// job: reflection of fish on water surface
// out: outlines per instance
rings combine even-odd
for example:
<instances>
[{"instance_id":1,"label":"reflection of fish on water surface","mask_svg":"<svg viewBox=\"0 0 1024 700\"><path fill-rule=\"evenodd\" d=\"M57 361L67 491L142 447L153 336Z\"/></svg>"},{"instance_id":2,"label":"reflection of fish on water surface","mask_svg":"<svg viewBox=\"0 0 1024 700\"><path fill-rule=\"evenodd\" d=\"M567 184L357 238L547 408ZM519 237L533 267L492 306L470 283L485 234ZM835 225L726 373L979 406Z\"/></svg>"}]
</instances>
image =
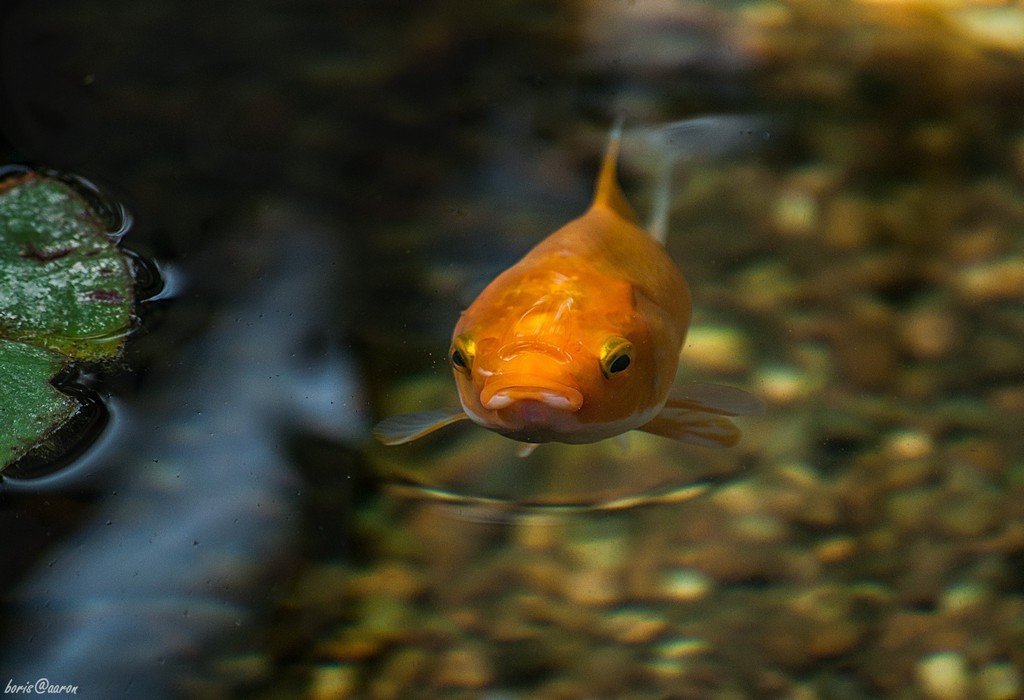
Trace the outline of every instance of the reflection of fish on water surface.
<instances>
[{"instance_id":1,"label":"reflection of fish on water surface","mask_svg":"<svg viewBox=\"0 0 1024 700\"><path fill-rule=\"evenodd\" d=\"M560 228L528 252L524 258L493 280L462 314L454 330L449 357L459 391L462 411L432 411L394 416L379 423L373 433L384 444L395 445L409 442L463 418L522 443L521 455L543 442L591 443L635 429L689 443L710 446L732 446L741 435L730 417L760 412L760 400L736 388L703 383L674 384L680 350L690 321L690 294L685 280L662 246L670 167L663 168L652 234L641 228L617 181L615 173L622 127L616 124L601 167L594 200L584 215ZM749 134L749 120L724 117L683 121L660 129L664 142L696 138L735 143L737 133Z\"/></svg>"}]
</instances>

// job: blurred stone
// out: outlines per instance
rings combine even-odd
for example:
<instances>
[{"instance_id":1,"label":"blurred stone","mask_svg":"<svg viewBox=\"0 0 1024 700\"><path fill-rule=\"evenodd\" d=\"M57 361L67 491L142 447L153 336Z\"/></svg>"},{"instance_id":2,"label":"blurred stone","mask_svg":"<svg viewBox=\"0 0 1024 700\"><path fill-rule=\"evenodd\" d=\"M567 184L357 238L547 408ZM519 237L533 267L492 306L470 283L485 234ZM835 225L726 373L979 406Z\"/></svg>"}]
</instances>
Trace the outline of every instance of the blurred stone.
<instances>
[{"instance_id":1,"label":"blurred stone","mask_svg":"<svg viewBox=\"0 0 1024 700\"><path fill-rule=\"evenodd\" d=\"M912 356L924 359L934 359L948 356L959 343L963 331L949 311L941 308L930 307L913 310L905 316L900 328L900 335L903 345Z\"/></svg>"},{"instance_id":2,"label":"blurred stone","mask_svg":"<svg viewBox=\"0 0 1024 700\"><path fill-rule=\"evenodd\" d=\"M621 644L647 644L663 634L668 627L667 621L655 609L628 608L606 613L602 619L602 627L605 633Z\"/></svg>"},{"instance_id":3,"label":"blurred stone","mask_svg":"<svg viewBox=\"0 0 1024 700\"><path fill-rule=\"evenodd\" d=\"M713 647L705 640L693 637L676 637L661 642L655 648L655 654L662 658L680 660L689 659L710 652Z\"/></svg>"},{"instance_id":4,"label":"blurred stone","mask_svg":"<svg viewBox=\"0 0 1024 700\"><path fill-rule=\"evenodd\" d=\"M808 236L815 232L820 214L817 200L811 193L797 189L792 189L781 192L775 201L772 216L774 227L782 236L791 237L803 237Z\"/></svg>"},{"instance_id":5,"label":"blurred stone","mask_svg":"<svg viewBox=\"0 0 1024 700\"><path fill-rule=\"evenodd\" d=\"M953 494L944 504L939 512L937 523L939 531L951 535L956 538L972 538L991 531L1002 521L1001 496L993 492L976 492L969 494Z\"/></svg>"},{"instance_id":6,"label":"blurred stone","mask_svg":"<svg viewBox=\"0 0 1024 700\"><path fill-rule=\"evenodd\" d=\"M839 562L847 560L853 556L857 551L857 547L855 539L847 536L839 536L824 540L815 545L814 550L815 557L820 561L827 564Z\"/></svg>"},{"instance_id":7,"label":"blurred stone","mask_svg":"<svg viewBox=\"0 0 1024 700\"><path fill-rule=\"evenodd\" d=\"M746 479L722 487L712 494L710 500L719 507L734 515L760 513L763 507L763 502L760 489L752 479Z\"/></svg>"},{"instance_id":8,"label":"blurred stone","mask_svg":"<svg viewBox=\"0 0 1024 700\"><path fill-rule=\"evenodd\" d=\"M941 511L942 493L932 488L918 488L910 490L891 494L886 503L888 519L892 526L898 530L907 531L922 531L927 530L937 517L941 517Z\"/></svg>"},{"instance_id":9,"label":"blurred stone","mask_svg":"<svg viewBox=\"0 0 1024 700\"><path fill-rule=\"evenodd\" d=\"M760 544L769 544L782 542L787 538L789 531L785 523L773 515L763 513L743 515L733 519L730 525L731 533L740 540Z\"/></svg>"},{"instance_id":10,"label":"blurred stone","mask_svg":"<svg viewBox=\"0 0 1024 700\"><path fill-rule=\"evenodd\" d=\"M925 696L933 700L968 700L973 694L967 662L962 654L955 652L938 652L922 659L917 664L916 671L919 687Z\"/></svg>"},{"instance_id":11,"label":"blurred stone","mask_svg":"<svg viewBox=\"0 0 1024 700\"><path fill-rule=\"evenodd\" d=\"M990 591L983 585L976 583L960 583L949 586L943 593L940 603L941 611L953 614L959 614L976 608L986 602L990 596Z\"/></svg>"},{"instance_id":12,"label":"blurred stone","mask_svg":"<svg viewBox=\"0 0 1024 700\"><path fill-rule=\"evenodd\" d=\"M778 366L760 368L756 373L753 384L758 388L759 394L772 403L778 405L790 406L806 399L813 389L812 383L806 373L792 367Z\"/></svg>"},{"instance_id":13,"label":"blurred stone","mask_svg":"<svg viewBox=\"0 0 1024 700\"><path fill-rule=\"evenodd\" d=\"M515 525L514 538L517 545L523 549L530 550L552 550L562 543L563 537L564 520L547 514L527 514L517 520Z\"/></svg>"},{"instance_id":14,"label":"blurred stone","mask_svg":"<svg viewBox=\"0 0 1024 700\"><path fill-rule=\"evenodd\" d=\"M604 698L621 697L633 689L636 664L636 652L628 646L615 644L599 646L590 650L580 661L573 675L579 676L580 683L588 690L583 697L599 697Z\"/></svg>"},{"instance_id":15,"label":"blurred stone","mask_svg":"<svg viewBox=\"0 0 1024 700\"><path fill-rule=\"evenodd\" d=\"M825 217L824 240L830 247L841 250L855 250L865 247L873 235L874 231L873 215L869 203L862 199L851 195L841 195L832 199L827 207Z\"/></svg>"},{"instance_id":16,"label":"blurred stone","mask_svg":"<svg viewBox=\"0 0 1024 700\"><path fill-rule=\"evenodd\" d=\"M478 645L469 645L454 649L443 654L437 662L438 667L433 683L435 687L443 689L482 689L491 683L493 676L492 665L483 648Z\"/></svg>"},{"instance_id":17,"label":"blurred stone","mask_svg":"<svg viewBox=\"0 0 1024 700\"><path fill-rule=\"evenodd\" d=\"M861 327L851 326L836 343L836 351L842 370L851 381L860 386L882 391L891 389L896 377L898 362L894 344L883 328L866 326Z\"/></svg>"},{"instance_id":18,"label":"blurred stone","mask_svg":"<svg viewBox=\"0 0 1024 700\"><path fill-rule=\"evenodd\" d=\"M431 653L424 649L403 648L395 651L374 674L369 686L369 697L373 700L396 700L406 696L418 687L420 680L432 664L434 660Z\"/></svg>"},{"instance_id":19,"label":"blurred stone","mask_svg":"<svg viewBox=\"0 0 1024 700\"><path fill-rule=\"evenodd\" d=\"M894 458L900 460L919 460L931 456L934 451L934 444L932 438L925 432L914 429L902 429L894 432L885 437L885 450Z\"/></svg>"},{"instance_id":20,"label":"blurred stone","mask_svg":"<svg viewBox=\"0 0 1024 700\"><path fill-rule=\"evenodd\" d=\"M308 696L313 700L337 700L347 698L353 698L358 696L358 668L353 665L344 664L320 667L314 671Z\"/></svg>"},{"instance_id":21,"label":"blurred stone","mask_svg":"<svg viewBox=\"0 0 1024 700\"><path fill-rule=\"evenodd\" d=\"M616 572L602 568L594 568L570 572L563 577L563 591L566 598L576 603L587 606L607 606L615 604L621 601L623 597L623 586L621 578Z\"/></svg>"},{"instance_id":22,"label":"blurred stone","mask_svg":"<svg viewBox=\"0 0 1024 700\"><path fill-rule=\"evenodd\" d=\"M706 324L691 326L680 356L682 366L709 373L728 374L741 374L749 369L751 360L749 344L743 332L733 327Z\"/></svg>"},{"instance_id":23,"label":"blurred stone","mask_svg":"<svg viewBox=\"0 0 1024 700\"><path fill-rule=\"evenodd\" d=\"M714 586L713 580L701 571L696 569L682 568L673 568L662 573L659 591L664 598L681 602L694 602L705 598L713 592Z\"/></svg>"},{"instance_id":24,"label":"blurred stone","mask_svg":"<svg viewBox=\"0 0 1024 700\"><path fill-rule=\"evenodd\" d=\"M991 47L1017 53L1024 52L1024 7L1005 5L1001 6L968 6L956 11L955 16L965 31L974 38Z\"/></svg>"},{"instance_id":25,"label":"blurred stone","mask_svg":"<svg viewBox=\"0 0 1024 700\"><path fill-rule=\"evenodd\" d=\"M751 264L738 273L730 284L737 302L747 309L762 313L783 311L785 306L800 295L801 282L784 263L777 261L760 261Z\"/></svg>"},{"instance_id":26,"label":"blurred stone","mask_svg":"<svg viewBox=\"0 0 1024 700\"><path fill-rule=\"evenodd\" d=\"M979 484L989 483L1005 474L1010 465L1005 452L1005 444L987 437L971 437L948 442L943 452L943 458L950 470L951 476L963 480L972 490Z\"/></svg>"},{"instance_id":27,"label":"blurred stone","mask_svg":"<svg viewBox=\"0 0 1024 700\"><path fill-rule=\"evenodd\" d=\"M787 610L800 617L803 625L808 651L815 658L829 658L838 656L854 648L861 638L861 628L853 619L853 597L845 590L837 586L818 585L796 594L787 603Z\"/></svg>"},{"instance_id":28,"label":"blurred stone","mask_svg":"<svg viewBox=\"0 0 1024 700\"><path fill-rule=\"evenodd\" d=\"M1024 258L1011 258L992 262L973 264L963 269L958 273L956 283L960 292L971 301L982 302L1024 300Z\"/></svg>"},{"instance_id":29,"label":"blurred stone","mask_svg":"<svg viewBox=\"0 0 1024 700\"><path fill-rule=\"evenodd\" d=\"M619 569L624 565L627 555L627 544L628 534L624 522L616 518L604 518L597 520L582 520L574 523L568 528L565 546L566 551L577 565L584 568L605 569Z\"/></svg>"},{"instance_id":30,"label":"blurred stone","mask_svg":"<svg viewBox=\"0 0 1024 700\"><path fill-rule=\"evenodd\" d=\"M519 568L519 575L522 579L525 587L530 591L551 594L560 594L564 591L565 581L565 565L549 556L535 556L524 557Z\"/></svg>"},{"instance_id":31,"label":"blurred stone","mask_svg":"<svg viewBox=\"0 0 1024 700\"><path fill-rule=\"evenodd\" d=\"M947 243L947 256L950 261L960 266L987 262L1005 253L1009 247L1008 233L998 226L992 225L982 225L978 227L960 231ZM1024 136L1020 142L1024 147ZM1024 149L1020 154L1024 159ZM1024 176L1024 170L1020 173Z\"/></svg>"},{"instance_id":32,"label":"blurred stone","mask_svg":"<svg viewBox=\"0 0 1024 700\"><path fill-rule=\"evenodd\" d=\"M1021 675L1017 668L1010 662L997 662L988 664L979 671L977 678L977 683L982 696L986 700L1013 700L1021 697L1024 687L1021 680Z\"/></svg>"},{"instance_id":33,"label":"blurred stone","mask_svg":"<svg viewBox=\"0 0 1024 700\"><path fill-rule=\"evenodd\" d=\"M320 656L340 661L349 662L361 661L378 655L384 647L384 640L379 637L366 634L356 630L341 634L338 638L320 643L316 649Z\"/></svg>"}]
</instances>

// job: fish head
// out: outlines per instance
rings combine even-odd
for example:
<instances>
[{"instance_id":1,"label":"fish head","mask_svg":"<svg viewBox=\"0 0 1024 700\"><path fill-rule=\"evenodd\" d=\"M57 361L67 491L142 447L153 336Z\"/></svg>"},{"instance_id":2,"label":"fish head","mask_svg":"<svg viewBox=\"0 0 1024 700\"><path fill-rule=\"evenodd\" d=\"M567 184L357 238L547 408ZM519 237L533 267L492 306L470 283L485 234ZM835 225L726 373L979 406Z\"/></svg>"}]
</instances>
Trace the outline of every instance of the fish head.
<instances>
[{"instance_id":1,"label":"fish head","mask_svg":"<svg viewBox=\"0 0 1024 700\"><path fill-rule=\"evenodd\" d=\"M640 426L660 409L671 381L659 363L650 331L638 315L601 313L589 318L580 312L571 315L563 313L558 323L524 324L522 315L515 324L493 327L463 323L457 326L449 354L463 409L474 422L514 439L526 442L593 442Z\"/></svg>"}]
</instances>

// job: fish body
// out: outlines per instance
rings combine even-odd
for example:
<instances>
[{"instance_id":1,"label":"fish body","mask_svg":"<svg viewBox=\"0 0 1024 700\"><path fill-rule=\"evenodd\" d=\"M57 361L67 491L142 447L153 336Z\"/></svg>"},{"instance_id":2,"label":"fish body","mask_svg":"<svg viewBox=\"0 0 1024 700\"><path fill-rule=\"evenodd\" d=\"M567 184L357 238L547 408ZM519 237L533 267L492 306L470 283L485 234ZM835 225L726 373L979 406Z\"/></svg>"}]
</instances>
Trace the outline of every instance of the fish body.
<instances>
[{"instance_id":1,"label":"fish body","mask_svg":"<svg viewBox=\"0 0 1024 700\"><path fill-rule=\"evenodd\" d=\"M598 177L595 197L585 213L548 236L511 267L494 279L461 315L454 329L449 355L463 411L396 416L379 423L374 434L385 444L402 444L463 418L522 443L590 443L636 429L711 446L734 444L740 431L725 417L755 412L761 407L757 399L737 389L704 384L674 386L679 354L691 319L691 300L688 284L659 241L642 228L616 180L616 167L621 129L614 128Z\"/></svg>"}]
</instances>

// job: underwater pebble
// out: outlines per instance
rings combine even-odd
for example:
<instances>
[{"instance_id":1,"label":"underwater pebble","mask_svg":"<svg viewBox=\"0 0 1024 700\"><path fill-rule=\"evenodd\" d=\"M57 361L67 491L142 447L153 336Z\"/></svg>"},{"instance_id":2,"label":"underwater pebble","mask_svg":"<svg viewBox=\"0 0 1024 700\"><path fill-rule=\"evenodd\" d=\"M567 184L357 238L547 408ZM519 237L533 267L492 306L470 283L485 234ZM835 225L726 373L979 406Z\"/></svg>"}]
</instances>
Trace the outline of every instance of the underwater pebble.
<instances>
[{"instance_id":1,"label":"underwater pebble","mask_svg":"<svg viewBox=\"0 0 1024 700\"><path fill-rule=\"evenodd\" d=\"M750 350L748 341L742 331L733 327L709 324L691 326L679 359L685 366L710 373L739 374L748 370L750 366Z\"/></svg>"},{"instance_id":2,"label":"underwater pebble","mask_svg":"<svg viewBox=\"0 0 1024 700\"><path fill-rule=\"evenodd\" d=\"M581 568L600 568L605 569L620 568L624 565L628 551L627 545L628 533L621 521L614 519L610 519L594 523L584 522L576 524L574 528L567 533L568 540L564 549Z\"/></svg>"},{"instance_id":3,"label":"underwater pebble","mask_svg":"<svg viewBox=\"0 0 1024 700\"><path fill-rule=\"evenodd\" d=\"M602 698L621 697L631 688L637 654L633 648L619 644L607 644L590 649L580 658L572 675L579 677L581 685L587 690L583 695L575 695L569 697L598 697Z\"/></svg>"},{"instance_id":4,"label":"underwater pebble","mask_svg":"<svg viewBox=\"0 0 1024 700\"><path fill-rule=\"evenodd\" d=\"M664 598L681 602L692 602L700 600L710 595L714 587L714 581L700 570L688 568L675 568L663 573L658 590Z\"/></svg>"},{"instance_id":5,"label":"underwater pebble","mask_svg":"<svg viewBox=\"0 0 1024 700\"><path fill-rule=\"evenodd\" d=\"M440 688L467 689L479 689L485 687L492 681L493 671L489 660L481 647L477 645L471 645L454 649L443 654L438 662L438 671L434 681L434 686Z\"/></svg>"},{"instance_id":6,"label":"underwater pebble","mask_svg":"<svg viewBox=\"0 0 1024 700\"><path fill-rule=\"evenodd\" d=\"M948 356L956 347L963 331L952 315L947 311L937 308L924 308L915 310L905 315L899 328L900 340L910 355L922 359L936 359Z\"/></svg>"},{"instance_id":7,"label":"underwater pebble","mask_svg":"<svg viewBox=\"0 0 1024 700\"><path fill-rule=\"evenodd\" d=\"M1024 299L1024 258L1013 258L1005 260L970 265L959 272L956 282L961 293L970 300L979 302L1006 301Z\"/></svg>"},{"instance_id":8,"label":"underwater pebble","mask_svg":"<svg viewBox=\"0 0 1024 700\"><path fill-rule=\"evenodd\" d=\"M772 213L772 223L779 234L786 237L803 237L811 235L816 229L820 215L818 200L809 192L796 189L781 192L775 201Z\"/></svg>"},{"instance_id":9,"label":"underwater pebble","mask_svg":"<svg viewBox=\"0 0 1024 700\"><path fill-rule=\"evenodd\" d=\"M992 530L1002 521L999 495L976 492L965 496L956 495L947 500L942 506L938 520L939 530L955 537L973 538Z\"/></svg>"},{"instance_id":10,"label":"underwater pebble","mask_svg":"<svg viewBox=\"0 0 1024 700\"><path fill-rule=\"evenodd\" d=\"M658 637L668 628L668 622L657 611L646 609L626 609L612 612L602 617L602 630L616 641L623 644L646 644Z\"/></svg>"},{"instance_id":11,"label":"underwater pebble","mask_svg":"<svg viewBox=\"0 0 1024 700\"><path fill-rule=\"evenodd\" d=\"M547 514L527 514L517 521L513 535L515 543L524 550L548 550L553 549L563 542L563 536L564 520Z\"/></svg>"},{"instance_id":12,"label":"underwater pebble","mask_svg":"<svg viewBox=\"0 0 1024 700\"><path fill-rule=\"evenodd\" d=\"M846 560L853 556L857 552L856 541L854 538L846 536L837 536L839 537L830 538L818 543L814 547L814 554L817 560L823 563L834 563Z\"/></svg>"},{"instance_id":13,"label":"underwater pebble","mask_svg":"<svg viewBox=\"0 0 1024 700\"><path fill-rule=\"evenodd\" d=\"M529 640L539 641L549 632L543 623L539 624L525 618L524 607L519 599L522 596L518 596L512 604L502 605L496 619L488 623L487 635L488 639L501 643L531 641Z\"/></svg>"},{"instance_id":14,"label":"underwater pebble","mask_svg":"<svg viewBox=\"0 0 1024 700\"><path fill-rule=\"evenodd\" d=\"M783 264L777 261L761 261L751 263L736 275L730 286L734 289L732 298L746 309L762 313L781 312L787 303L799 296L801 288L801 280L796 276Z\"/></svg>"},{"instance_id":15,"label":"underwater pebble","mask_svg":"<svg viewBox=\"0 0 1024 700\"><path fill-rule=\"evenodd\" d=\"M963 655L956 652L938 652L922 659L916 664L916 673L921 690L925 696L934 700L965 700L971 697L971 685L967 662Z\"/></svg>"},{"instance_id":16,"label":"underwater pebble","mask_svg":"<svg viewBox=\"0 0 1024 700\"><path fill-rule=\"evenodd\" d=\"M1013 700L1020 697L1023 689L1020 672L1009 662L989 663L978 672L977 683L982 696L986 700Z\"/></svg>"},{"instance_id":17,"label":"underwater pebble","mask_svg":"<svg viewBox=\"0 0 1024 700\"><path fill-rule=\"evenodd\" d=\"M434 659L430 652L422 649L404 648L394 652L374 675L369 687L369 695L374 700L396 700L407 695L412 689L416 688L417 681L430 667Z\"/></svg>"},{"instance_id":18,"label":"underwater pebble","mask_svg":"<svg viewBox=\"0 0 1024 700\"><path fill-rule=\"evenodd\" d=\"M730 530L740 540L761 544L777 543L785 540L789 532L784 522L773 515L765 514L749 514L734 518L730 524Z\"/></svg>"},{"instance_id":19,"label":"underwater pebble","mask_svg":"<svg viewBox=\"0 0 1024 700\"><path fill-rule=\"evenodd\" d=\"M981 226L957 232L956 236L947 243L950 261L959 265L989 261L1005 252L1007 248L1007 233L1002 227L995 225L981 225ZM1021 166L1024 166L1024 135L1020 138L1021 152ZM1024 176L1024 169L1020 172Z\"/></svg>"},{"instance_id":20,"label":"underwater pebble","mask_svg":"<svg viewBox=\"0 0 1024 700\"><path fill-rule=\"evenodd\" d=\"M928 434L919 430L908 429L896 431L885 437L885 448L894 458L902 460L916 460L931 456L934 451L934 442Z\"/></svg>"},{"instance_id":21,"label":"underwater pebble","mask_svg":"<svg viewBox=\"0 0 1024 700\"><path fill-rule=\"evenodd\" d=\"M849 195L839 195L832 199L826 207L824 231L824 240L830 247L841 250L856 250L864 247L872 236L874 226L872 209L869 203L860 198Z\"/></svg>"},{"instance_id":22,"label":"underwater pebble","mask_svg":"<svg viewBox=\"0 0 1024 700\"><path fill-rule=\"evenodd\" d=\"M323 656L340 661L361 661L378 655L384 647L384 640L379 637L355 631L351 631L343 634L334 640L323 642L318 645L318 653Z\"/></svg>"},{"instance_id":23,"label":"underwater pebble","mask_svg":"<svg viewBox=\"0 0 1024 700\"><path fill-rule=\"evenodd\" d=\"M759 486L750 480L744 480L722 487L710 497L711 502L729 513L736 515L757 513L761 512L763 505L761 490Z\"/></svg>"},{"instance_id":24,"label":"underwater pebble","mask_svg":"<svg viewBox=\"0 0 1024 700\"><path fill-rule=\"evenodd\" d=\"M563 592L565 584L565 565L550 557L542 556L529 556L519 566L519 574L528 590L551 594L559 594Z\"/></svg>"},{"instance_id":25,"label":"underwater pebble","mask_svg":"<svg viewBox=\"0 0 1024 700\"><path fill-rule=\"evenodd\" d=\"M691 665L688 660L684 659L662 658L658 658L647 661L644 665L644 669L654 680L664 682L673 682L687 675L691 669Z\"/></svg>"},{"instance_id":26,"label":"underwater pebble","mask_svg":"<svg viewBox=\"0 0 1024 700\"><path fill-rule=\"evenodd\" d=\"M843 373L858 386L880 390L890 390L898 375L899 363L896 349L889 335L888 323L875 325L866 323L860 326L851 325L838 340L835 348L837 357Z\"/></svg>"},{"instance_id":27,"label":"underwater pebble","mask_svg":"<svg viewBox=\"0 0 1024 700\"><path fill-rule=\"evenodd\" d=\"M808 375L795 368L780 366L760 368L756 373L753 382L758 388L760 395L772 403L778 405L792 405L807 398L813 390L813 386Z\"/></svg>"},{"instance_id":28,"label":"underwater pebble","mask_svg":"<svg viewBox=\"0 0 1024 700\"><path fill-rule=\"evenodd\" d=\"M945 458L954 470L952 475L958 475L963 479L967 480L965 486L968 490L978 490L982 484L987 483L988 478L1001 478L1009 467L1009 462L1004 452L1004 447L999 441L983 438L965 438L952 443L948 443L944 452Z\"/></svg>"},{"instance_id":29,"label":"underwater pebble","mask_svg":"<svg viewBox=\"0 0 1024 700\"><path fill-rule=\"evenodd\" d=\"M949 587L943 592L940 602L940 607L943 612L957 614L976 608L988 600L990 591L985 587L976 583L959 583Z\"/></svg>"},{"instance_id":30,"label":"underwater pebble","mask_svg":"<svg viewBox=\"0 0 1024 700\"><path fill-rule=\"evenodd\" d=\"M1001 7L996 6L982 7L969 7L958 10L954 15L966 32L991 47L1014 52L1024 51L1024 8L1009 6Z\"/></svg>"},{"instance_id":31,"label":"underwater pebble","mask_svg":"<svg viewBox=\"0 0 1024 700\"><path fill-rule=\"evenodd\" d=\"M942 494L930 488L919 488L890 494L886 503L886 511L889 524L898 531L924 531L933 523L935 517L941 512L940 505L942 498Z\"/></svg>"},{"instance_id":32,"label":"underwater pebble","mask_svg":"<svg viewBox=\"0 0 1024 700\"><path fill-rule=\"evenodd\" d=\"M819 586L797 593L788 602L787 607L800 618L800 622L807 634L807 652L814 658L829 658L841 655L855 648L861 637L862 632L860 627L853 619L853 597L845 590L839 587L827 586Z\"/></svg>"},{"instance_id":33,"label":"underwater pebble","mask_svg":"<svg viewBox=\"0 0 1024 700\"><path fill-rule=\"evenodd\" d=\"M358 668L354 665L343 664L318 668L314 671L308 696L313 700L333 700L356 697L358 688Z\"/></svg>"},{"instance_id":34,"label":"underwater pebble","mask_svg":"<svg viewBox=\"0 0 1024 700\"><path fill-rule=\"evenodd\" d=\"M594 568L571 572L564 577L564 596L571 601L586 606L607 606L621 601L623 594L623 585L617 573L604 568Z\"/></svg>"},{"instance_id":35,"label":"underwater pebble","mask_svg":"<svg viewBox=\"0 0 1024 700\"><path fill-rule=\"evenodd\" d=\"M710 652L712 648L708 642L702 639L693 637L678 637L663 641L656 646L654 651L657 656L665 659L682 660L692 658Z\"/></svg>"},{"instance_id":36,"label":"underwater pebble","mask_svg":"<svg viewBox=\"0 0 1024 700\"><path fill-rule=\"evenodd\" d=\"M804 523L822 527L830 527L839 520L839 509L834 491L809 464L797 461L790 461L778 465L771 470L772 485L764 491L764 500L768 511L774 516L786 522Z\"/></svg>"},{"instance_id":37,"label":"underwater pebble","mask_svg":"<svg viewBox=\"0 0 1024 700\"><path fill-rule=\"evenodd\" d=\"M574 634L590 630L600 625L601 611L590 609L576 604L571 601L554 600L545 596L527 595L516 596L516 605L520 616L530 624L568 631Z\"/></svg>"}]
</instances>

